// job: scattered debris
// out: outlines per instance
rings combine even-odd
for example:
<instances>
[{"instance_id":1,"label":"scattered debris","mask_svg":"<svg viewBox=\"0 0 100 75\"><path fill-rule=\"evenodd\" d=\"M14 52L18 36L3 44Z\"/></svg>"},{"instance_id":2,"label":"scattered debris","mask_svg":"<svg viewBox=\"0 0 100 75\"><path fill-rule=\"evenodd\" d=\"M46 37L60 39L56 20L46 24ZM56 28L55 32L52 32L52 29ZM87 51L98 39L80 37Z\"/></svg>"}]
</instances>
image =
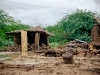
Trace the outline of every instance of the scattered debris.
<instances>
[{"instance_id":1,"label":"scattered debris","mask_svg":"<svg viewBox=\"0 0 100 75\"><path fill-rule=\"evenodd\" d=\"M56 49L51 49L47 50L44 54L45 56L49 56L58 57L62 56L62 55L65 51L64 50Z\"/></svg>"},{"instance_id":2,"label":"scattered debris","mask_svg":"<svg viewBox=\"0 0 100 75\"><path fill-rule=\"evenodd\" d=\"M90 53L96 55L98 52L98 50L96 49L94 45L95 43L94 42L90 42L88 45L88 46Z\"/></svg>"},{"instance_id":3,"label":"scattered debris","mask_svg":"<svg viewBox=\"0 0 100 75\"><path fill-rule=\"evenodd\" d=\"M17 44L14 44L14 45L6 47L6 48L0 50L2 52L6 51L10 52L17 51L15 52L21 51L21 46Z\"/></svg>"},{"instance_id":4,"label":"scattered debris","mask_svg":"<svg viewBox=\"0 0 100 75\"><path fill-rule=\"evenodd\" d=\"M74 64L64 64L63 61L62 57L47 57L36 54L38 53L28 56L20 56L19 57L20 53L21 52L14 52L14 54L10 54L9 57L12 57L11 60L7 61L9 60L3 61L5 62L0 63L0 75L52 75L50 74L55 75L85 75L83 74L88 75L100 75L100 58L95 58L79 57L73 56L74 62ZM16 54L17 53L17 56L15 56ZM6 52L1 52L4 53Z\"/></svg>"},{"instance_id":5,"label":"scattered debris","mask_svg":"<svg viewBox=\"0 0 100 75\"><path fill-rule=\"evenodd\" d=\"M51 48L51 47L44 45L41 47L40 46L38 50L37 47L38 49L38 45L34 44L28 44L28 51L39 52L39 53L44 52L49 49ZM12 52L17 52L21 51L21 45L15 44L14 45L6 47L6 48L0 50L0 52L5 52L3 51Z\"/></svg>"}]
</instances>

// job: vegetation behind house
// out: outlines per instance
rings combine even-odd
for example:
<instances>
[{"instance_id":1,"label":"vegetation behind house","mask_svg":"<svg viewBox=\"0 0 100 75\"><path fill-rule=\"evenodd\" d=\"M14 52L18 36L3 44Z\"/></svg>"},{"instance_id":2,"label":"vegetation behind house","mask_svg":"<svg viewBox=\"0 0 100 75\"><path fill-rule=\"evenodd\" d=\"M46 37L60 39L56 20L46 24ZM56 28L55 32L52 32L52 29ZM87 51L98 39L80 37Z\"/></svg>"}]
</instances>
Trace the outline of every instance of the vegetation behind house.
<instances>
[{"instance_id":1,"label":"vegetation behind house","mask_svg":"<svg viewBox=\"0 0 100 75\"><path fill-rule=\"evenodd\" d=\"M77 39L85 41L91 41L91 30L93 27L95 23L96 25L96 22L92 19L95 18L100 18L100 14L96 13L98 12L93 12L85 10L76 10L71 13L65 14L67 15L63 17L58 23L53 26L48 26L46 29L51 32L55 34L55 37L50 37L50 42L57 42L61 44L63 44L67 42L72 40Z\"/></svg>"}]
</instances>

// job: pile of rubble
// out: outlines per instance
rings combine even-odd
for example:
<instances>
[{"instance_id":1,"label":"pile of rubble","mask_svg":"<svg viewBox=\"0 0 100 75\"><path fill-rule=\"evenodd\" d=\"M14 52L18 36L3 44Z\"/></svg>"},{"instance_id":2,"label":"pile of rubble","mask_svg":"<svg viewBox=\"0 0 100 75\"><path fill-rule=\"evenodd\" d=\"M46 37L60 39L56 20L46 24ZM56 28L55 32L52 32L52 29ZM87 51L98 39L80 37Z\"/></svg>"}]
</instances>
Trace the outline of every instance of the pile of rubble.
<instances>
[{"instance_id":1,"label":"pile of rubble","mask_svg":"<svg viewBox=\"0 0 100 75\"><path fill-rule=\"evenodd\" d=\"M33 50L38 49L38 46L35 44L28 44L28 51L35 51Z\"/></svg>"},{"instance_id":2,"label":"pile of rubble","mask_svg":"<svg viewBox=\"0 0 100 75\"><path fill-rule=\"evenodd\" d=\"M34 44L29 44L28 47L28 51L32 51L38 53L42 53L50 49L52 48L48 46L47 46L44 44L42 44L39 48L38 45Z\"/></svg>"},{"instance_id":3,"label":"pile of rubble","mask_svg":"<svg viewBox=\"0 0 100 75\"><path fill-rule=\"evenodd\" d=\"M88 43L87 42L76 39L74 40L69 42L64 45L64 46L66 49L67 50L74 50L78 48L79 47L83 49L88 49Z\"/></svg>"},{"instance_id":4,"label":"pile of rubble","mask_svg":"<svg viewBox=\"0 0 100 75\"><path fill-rule=\"evenodd\" d=\"M66 51L70 52L74 55L79 54L80 51L83 52L87 50L88 50L88 43L87 42L76 39L74 40L69 42L64 45L64 48L66 48Z\"/></svg>"},{"instance_id":5,"label":"pile of rubble","mask_svg":"<svg viewBox=\"0 0 100 75\"><path fill-rule=\"evenodd\" d=\"M100 53L99 48L100 50L100 44L99 44L92 42L87 42L76 39L74 40L69 42L65 45L63 46L66 48L66 52L69 52L73 54L74 55L83 56L81 57L90 56L88 57L94 56Z\"/></svg>"},{"instance_id":6,"label":"pile of rubble","mask_svg":"<svg viewBox=\"0 0 100 75\"><path fill-rule=\"evenodd\" d=\"M5 51L11 52L9 51L21 51L21 45L15 44L14 45L6 47L6 48L0 50L0 51L4 52Z\"/></svg>"},{"instance_id":7,"label":"pile of rubble","mask_svg":"<svg viewBox=\"0 0 100 75\"><path fill-rule=\"evenodd\" d=\"M40 53L44 53L45 56L50 56L57 57L62 56L63 53L68 52L73 53L71 54L76 55L84 57L89 55L91 58L91 55L97 55L99 53L100 55L100 44L94 43L95 42L90 42L90 43L76 39L67 43L63 46L58 46L57 48L53 49L48 46L46 46L43 44L42 43L41 47L36 46L38 45L32 44L28 44L28 51L31 51ZM13 46L9 46L4 49L0 50L1 51L21 51L21 45L15 44Z\"/></svg>"},{"instance_id":8,"label":"pile of rubble","mask_svg":"<svg viewBox=\"0 0 100 75\"><path fill-rule=\"evenodd\" d=\"M43 45L40 47L39 47L35 44L28 44L28 51L39 52L44 52L49 49L50 49L49 45L47 48L45 45ZM21 45L15 44L14 45L6 47L6 48L0 50L0 51L4 51L2 52L6 51L10 52L11 51L16 51L14 52L18 51L21 51Z\"/></svg>"}]
</instances>

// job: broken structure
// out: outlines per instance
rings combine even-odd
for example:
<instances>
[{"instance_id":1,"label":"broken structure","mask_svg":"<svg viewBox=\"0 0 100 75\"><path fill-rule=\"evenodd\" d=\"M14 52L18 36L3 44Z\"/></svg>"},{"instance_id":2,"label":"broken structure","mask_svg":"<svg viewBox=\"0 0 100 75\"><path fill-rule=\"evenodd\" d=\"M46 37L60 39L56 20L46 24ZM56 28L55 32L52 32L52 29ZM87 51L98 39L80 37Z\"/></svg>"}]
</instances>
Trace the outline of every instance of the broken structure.
<instances>
[{"instance_id":1,"label":"broken structure","mask_svg":"<svg viewBox=\"0 0 100 75\"><path fill-rule=\"evenodd\" d=\"M49 36L53 36L55 35L51 33L39 26L38 26L25 30L18 30L10 32L8 32L6 33L14 36L14 44L22 45L21 46L21 50L23 51L27 51L28 50L28 46L31 45L38 49L43 46L47 47L48 45L48 40L49 42L48 37Z\"/></svg>"},{"instance_id":2,"label":"broken structure","mask_svg":"<svg viewBox=\"0 0 100 75\"><path fill-rule=\"evenodd\" d=\"M98 19L94 19L97 23L97 25L96 23L91 31L92 38L92 42L99 43L100 43L100 20Z\"/></svg>"}]
</instances>

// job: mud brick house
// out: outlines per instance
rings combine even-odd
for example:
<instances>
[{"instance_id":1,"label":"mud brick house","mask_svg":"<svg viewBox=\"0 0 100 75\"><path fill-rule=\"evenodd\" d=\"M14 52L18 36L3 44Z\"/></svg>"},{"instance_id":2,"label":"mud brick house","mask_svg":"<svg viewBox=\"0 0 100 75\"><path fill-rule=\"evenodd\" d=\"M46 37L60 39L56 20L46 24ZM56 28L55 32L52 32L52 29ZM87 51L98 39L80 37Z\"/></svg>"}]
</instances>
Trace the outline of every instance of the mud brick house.
<instances>
[{"instance_id":1,"label":"mud brick house","mask_svg":"<svg viewBox=\"0 0 100 75\"><path fill-rule=\"evenodd\" d=\"M21 50L23 51L27 51L28 49L28 45L31 44L29 45L34 45L34 48L35 46L38 50L40 46L41 48L42 44L46 46L48 46L48 40L49 42L48 37L49 36L53 36L55 35L51 33L39 26L37 26L26 30L18 30L5 33L7 34L15 36L14 37L14 44L22 45L21 46Z\"/></svg>"},{"instance_id":2,"label":"mud brick house","mask_svg":"<svg viewBox=\"0 0 100 75\"><path fill-rule=\"evenodd\" d=\"M92 38L92 42L99 43L100 43L100 20L98 19L94 19L97 23L97 25L96 23L91 31Z\"/></svg>"}]
</instances>

